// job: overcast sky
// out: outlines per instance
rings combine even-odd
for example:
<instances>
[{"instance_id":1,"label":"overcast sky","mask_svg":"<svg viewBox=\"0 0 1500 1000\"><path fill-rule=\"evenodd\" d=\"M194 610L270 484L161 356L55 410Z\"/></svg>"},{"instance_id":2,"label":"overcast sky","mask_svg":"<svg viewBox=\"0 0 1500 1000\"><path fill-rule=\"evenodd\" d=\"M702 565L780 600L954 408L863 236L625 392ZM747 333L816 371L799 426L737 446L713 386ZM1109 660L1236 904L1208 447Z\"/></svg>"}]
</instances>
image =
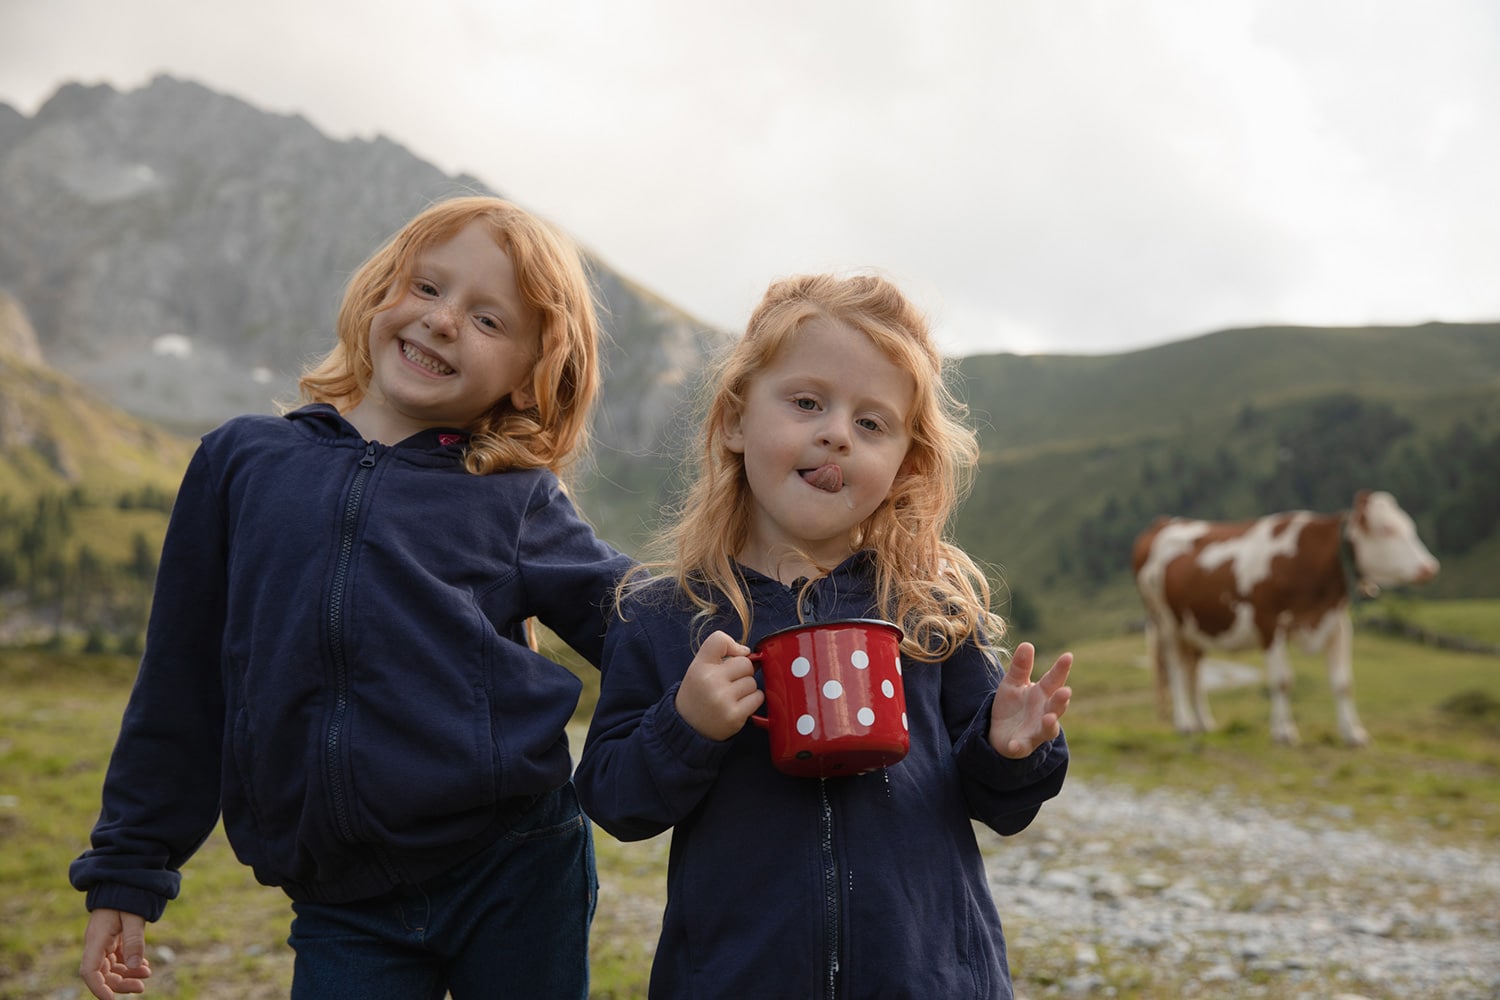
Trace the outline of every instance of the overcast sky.
<instances>
[{"instance_id":1,"label":"overcast sky","mask_svg":"<svg viewBox=\"0 0 1500 1000\"><path fill-rule=\"evenodd\" d=\"M279 113L300 113L333 138L387 136L448 172L466 172L566 228L616 269L707 321L735 331L773 277L808 270L870 266L885 271L927 309L949 352L1113 353L1235 326L1275 322L1320 325L1500 320L1500 5L1490 0L684 0L419 0L0 0L0 100L29 115L65 81L135 88L166 71Z\"/></svg>"}]
</instances>

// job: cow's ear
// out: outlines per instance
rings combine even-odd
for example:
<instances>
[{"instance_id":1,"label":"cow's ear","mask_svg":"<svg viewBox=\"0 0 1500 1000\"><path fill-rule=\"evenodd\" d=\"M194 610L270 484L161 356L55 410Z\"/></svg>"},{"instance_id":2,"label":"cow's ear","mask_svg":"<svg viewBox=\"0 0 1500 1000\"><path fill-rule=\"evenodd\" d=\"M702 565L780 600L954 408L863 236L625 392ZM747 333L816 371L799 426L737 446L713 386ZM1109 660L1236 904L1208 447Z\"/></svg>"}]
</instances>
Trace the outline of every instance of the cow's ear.
<instances>
[{"instance_id":1,"label":"cow's ear","mask_svg":"<svg viewBox=\"0 0 1500 1000\"><path fill-rule=\"evenodd\" d=\"M1355 495L1351 518L1352 522L1362 528L1366 526L1368 521L1367 512L1367 505L1372 492L1366 489L1361 489Z\"/></svg>"}]
</instances>

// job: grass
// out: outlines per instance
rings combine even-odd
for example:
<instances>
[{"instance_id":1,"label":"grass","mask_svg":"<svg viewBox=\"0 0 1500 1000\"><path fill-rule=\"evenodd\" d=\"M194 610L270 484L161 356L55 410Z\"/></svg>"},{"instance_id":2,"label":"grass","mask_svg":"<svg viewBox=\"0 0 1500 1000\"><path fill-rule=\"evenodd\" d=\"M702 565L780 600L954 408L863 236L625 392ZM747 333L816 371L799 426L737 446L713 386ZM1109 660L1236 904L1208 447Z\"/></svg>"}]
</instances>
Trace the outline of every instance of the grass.
<instances>
[{"instance_id":1,"label":"grass","mask_svg":"<svg viewBox=\"0 0 1500 1000\"><path fill-rule=\"evenodd\" d=\"M1496 602L1492 600L1460 599L1433 601L1415 600L1406 595L1384 596L1367 610L1365 614L1382 615L1396 621L1409 623L1436 635L1460 636L1500 648L1500 614L1496 614Z\"/></svg>"},{"instance_id":2,"label":"grass","mask_svg":"<svg viewBox=\"0 0 1500 1000\"><path fill-rule=\"evenodd\" d=\"M1075 700L1066 720L1077 779L1213 794L1230 787L1238 798L1283 815L1318 818L1331 826L1369 828L1417 844L1465 844L1500 851L1500 657L1452 652L1361 631L1356 638L1356 701L1374 743L1358 751L1339 744L1328 685L1320 661L1298 656L1293 708L1304 739L1301 748L1278 747L1269 741L1267 697L1258 686L1214 692L1210 699L1221 730L1196 739L1179 737L1156 714L1154 690L1138 634L1076 642ZM66 882L67 863L83 849L98 806L99 788L135 666L120 656L0 651L0 885L0 1000L77 995L75 971L85 917L81 897ZM154 952L151 997L285 997L292 966L285 940L291 912L281 892L256 884L217 831L184 872L183 895L147 933ZM622 845L600 832L597 843L602 891L592 945L595 997L642 997L660 915L669 838ZM1173 996L1172 971L1152 968L1146 956L1107 956L1114 997L1154 1000ZM1018 984L1029 996L1041 994L1049 977L1044 956L1069 945L1045 940L1045 928L1030 928L1013 945ZM1456 602L1451 610L1422 605L1421 615L1459 627L1500 620L1500 602Z\"/></svg>"},{"instance_id":3,"label":"grass","mask_svg":"<svg viewBox=\"0 0 1500 1000\"><path fill-rule=\"evenodd\" d=\"M87 847L87 834L99 807L99 789L134 671L134 663L122 657L6 650L0 653L0 680L7 695L0 704L0 883L8 886L0 904L0 999L44 997L74 982L85 917L81 896L66 883L67 862ZM173 903L167 920L148 928L148 945L170 948L177 960L165 963L153 955L152 995L179 998L222 996L226 972L234 981L277 988L265 993L234 987L234 996L285 996L291 965L285 944L288 908L282 893L259 885L235 859L218 830L186 869L182 899Z\"/></svg>"},{"instance_id":4,"label":"grass","mask_svg":"<svg viewBox=\"0 0 1500 1000\"><path fill-rule=\"evenodd\" d=\"M1269 735L1269 702L1260 685L1211 692L1210 702L1219 729L1204 736L1180 737L1157 714L1152 676L1143 666L1143 640L1138 636L1106 638L1074 646L1078 662L1070 679L1076 695L1065 721L1075 758L1073 776L1125 784L1143 790L1160 787L1208 794L1228 785L1246 802L1289 813L1317 811L1338 825L1377 829L1395 836L1417 836L1425 843L1469 843L1500 847L1500 658L1437 649L1359 632L1355 644L1355 701L1373 744L1357 751L1343 746L1338 734L1333 699L1321 657L1294 655L1292 709L1303 739L1297 748L1272 744Z\"/></svg>"}]
</instances>

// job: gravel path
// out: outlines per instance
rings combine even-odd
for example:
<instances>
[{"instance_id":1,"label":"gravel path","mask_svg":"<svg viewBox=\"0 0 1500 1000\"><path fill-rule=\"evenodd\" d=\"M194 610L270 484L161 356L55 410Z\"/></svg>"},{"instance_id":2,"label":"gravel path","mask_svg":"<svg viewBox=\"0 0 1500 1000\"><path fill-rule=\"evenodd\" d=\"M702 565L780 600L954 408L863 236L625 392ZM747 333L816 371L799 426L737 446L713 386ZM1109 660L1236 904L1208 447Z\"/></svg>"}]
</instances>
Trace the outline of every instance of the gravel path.
<instances>
[{"instance_id":1,"label":"gravel path","mask_svg":"<svg viewBox=\"0 0 1500 1000\"><path fill-rule=\"evenodd\" d=\"M1148 793L1071 780L1060 797L1047 805L1031 829L1008 840L980 830L994 891L1012 951L1019 996L1107 997L1131 982L1176 983L1175 994L1184 997L1259 997L1319 1000L1366 997L1447 1000L1493 1000L1500 995L1500 854L1473 849L1439 848L1338 828L1337 816L1285 818L1236 804L1230 795L1197 797L1162 791Z\"/></svg>"}]
</instances>

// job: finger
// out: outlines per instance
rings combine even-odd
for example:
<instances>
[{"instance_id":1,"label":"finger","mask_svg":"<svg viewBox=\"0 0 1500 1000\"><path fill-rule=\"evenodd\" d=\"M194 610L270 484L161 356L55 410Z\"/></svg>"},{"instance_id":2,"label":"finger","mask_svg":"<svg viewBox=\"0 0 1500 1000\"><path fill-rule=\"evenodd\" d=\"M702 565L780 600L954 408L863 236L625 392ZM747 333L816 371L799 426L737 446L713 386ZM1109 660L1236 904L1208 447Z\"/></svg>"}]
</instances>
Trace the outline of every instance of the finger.
<instances>
[{"instance_id":1,"label":"finger","mask_svg":"<svg viewBox=\"0 0 1500 1000\"><path fill-rule=\"evenodd\" d=\"M113 1000L114 995L106 983L106 971L110 969L115 946L118 940L117 933L118 925L110 921L111 911L100 910L90 914L84 937L84 947L78 972L93 995L101 1000Z\"/></svg>"},{"instance_id":2,"label":"finger","mask_svg":"<svg viewBox=\"0 0 1500 1000\"><path fill-rule=\"evenodd\" d=\"M758 709L764 701L764 694L758 687L736 701L735 707L737 712L741 712L746 719Z\"/></svg>"},{"instance_id":3,"label":"finger","mask_svg":"<svg viewBox=\"0 0 1500 1000\"><path fill-rule=\"evenodd\" d=\"M125 979L145 979L150 977L151 971L148 959L141 959L139 966L128 966L121 961L113 961L109 966L108 972L110 976Z\"/></svg>"},{"instance_id":4,"label":"finger","mask_svg":"<svg viewBox=\"0 0 1500 1000\"><path fill-rule=\"evenodd\" d=\"M755 682L756 664L746 656L742 654L733 654L726 657L720 665L723 672L723 676L737 683L744 683L754 686Z\"/></svg>"},{"instance_id":5,"label":"finger","mask_svg":"<svg viewBox=\"0 0 1500 1000\"><path fill-rule=\"evenodd\" d=\"M747 675L734 678L729 686L729 692L732 699L737 702L742 701L755 695L762 694L752 673Z\"/></svg>"},{"instance_id":6,"label":"finger","mask_svg":"<svg viewBox=\"0 0 1500 1000\"><path fill-rule=\"evenodd\" d=\"M114 986L115 994L128 993L145 993L145 984L138 979L122 978Z\"/></svg>"},{"instance_id":7,"label":"finger","mask_svg":"<svg viewBox=\"0 0 1500 1000\"><path fill-rule=\"evenodd\" d=\"M1009 741L1005 754L1014 759L1022 759L1031 755L1036 747L1047 740L1044 738L1035 743L1028 742L1020 737L1015 737Z\"/></svg>"},{"instance_id":8,"label":"finger","mask_svg":"<svg viewBox=\"0 0 1500 1000\"><path fill-rule=\"evenodd\" d=\"M80 970L82 979L90 992L97 1000L115 1000L115 993L106 985L105 976L102 970L98 968L90 970Z\"/></svg>"},{"instance_id":9,"label":"finger","mask_svg":"<svg viewBox=\"0 0 1500 1000\"><path fill-rule=\"evenodd\" d=\"M1015 683L1024 684L1029 682L1034 663L1035 650L1033 645L1027 641L1018 645L1013 655L1010 667L1006 673L1006 680Z\"/></svg>"},{"instance_id":10,"label":"finger","mask_svg":"<svg viewBox=\"0 0 1500 1000\"><path fill-rule=\"evenodd\" d=\"M1069 677L1074 658L1072 652L1063 652L1039 681L1043 688L1050 693L1054 693L1065 685Z\"/></svg>"},{"instance_id":11,"label":"finger","mask_svg":"<svg viewBox=\"0 0 1500 1000\"><path fill-rule=\"evenodd\" d=\"M120 976L113 985L115 994L144 994L146 990L146 985L144 981L145 976Z\"/></svg>"},{"instance_id":12,"label":"finger","mask_svg":"<svg viewBox=\"0 0 1500 1000\"><path fill-rule=\"evenodd\" d=\"M149 977L149 970L145 962L145 920L139 915L126 913L121 916L121 945L120 952L123 956L126 968L133 974L143 971Z\"/></svg>"},{"instance_id":13,"label":"finger","mask_svg":"<svg viewBox=\"0 0 1500 1000\"><path fill-rule=\"evenodd\" d=\"M720 659L736 656L746 656L751 650L721 630L716 630L704 641L704 649Z\"/></svg>"}]
</instances>

